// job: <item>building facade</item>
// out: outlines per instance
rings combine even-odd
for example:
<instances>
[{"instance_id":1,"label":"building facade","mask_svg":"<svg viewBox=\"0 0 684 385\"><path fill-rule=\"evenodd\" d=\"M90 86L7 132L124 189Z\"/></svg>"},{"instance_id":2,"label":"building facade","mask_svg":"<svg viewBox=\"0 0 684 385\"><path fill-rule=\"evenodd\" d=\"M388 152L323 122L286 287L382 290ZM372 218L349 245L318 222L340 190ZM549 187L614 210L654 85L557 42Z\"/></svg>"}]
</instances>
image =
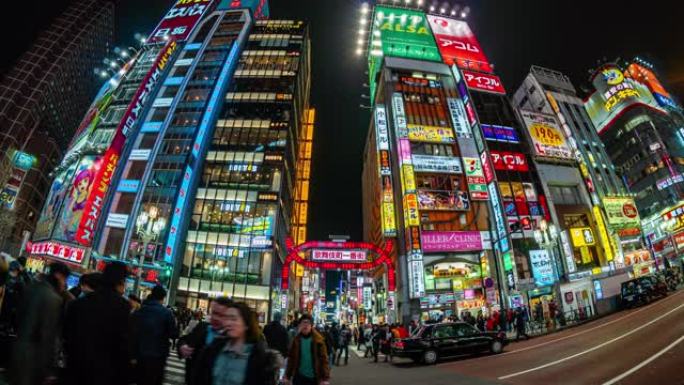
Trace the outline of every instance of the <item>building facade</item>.
<instances>
[{"instance_id":1,"label":"building facade","mask_svg":"<svg viewBox=\"0 0 684 385\"><path fill-rule=\"evenodd\" d=\"M533 65L528 75L513 96L513 102L520 110L522 120L526 123L530 140L534 143L535 157L549 200L549 205L558 238L552 248L564 264L567 273L561 286L561 293L571 292L573 300L568 302L563 295L564 306L569 309L592 308L597 300L593 281L598 281L598 285L620 285L620 279L609 278L617 275L627 280L625 260L631 263L633 255L640 255L645 251L639 218L633 198L618 175L581 100L569 78L562 73ZM619 286L605 289L615 291ZM584 232L592 240L587 242Z\"/></svg>"},{"instance_id":2,"label":"building facade","mask_svg":"<svg viewBox=\"0 0 684 385\"><path fill-rule=\"evenodd\" d=\"M585 108L606 148L608 154L627 187L635 196L636 206L643 221L644 233L650 249L657 258L658 264L663 263L663 257L676 257L677 251L673 240L682 227L678 220L678 208L684 192L681 174L684 167L684 138L680 129L684 124L681 108L658 80L652 65L636 57L634 60L606 63L594 71L590 79L594 91L585 99ZM632 255L632 262L636 261L638 266L634 274L652 272L656 267L653 259L646 259L645 255Z\"/></svg>"},{"instance_id":3,"label":"building facade","mask_svg":"<svg viewBox=\"0 0 684 385\"><path fill-rule=\"evenodd\" d=\"M45 201L52 179L51 173L63 157L80 120L87 109L101 84L101 79L93 71L112 48L114 37L114 2L102 0L79 0L72 3L36 40L28 51L22 55L0 82L0 123L3 128L0 138L0 150L2 154L2 169L11 171L0 176L0 182L4 187L1 197L3 208L3 217L8 215L13 218L8 229L3 250L17 256L23 240L29 240L26 235L34 232L39 213Z\"/></svg>"},{"instance_id":4,"label":"building facade","mask_svg":"<svg viewBox=\"0 0 684 385\"><path fill-rule=\"evenodd\" d=\"M171 300L180 306L207 309L212 297L227 296L247 302L265 323L272 307L280 308L280 298L272 288L278 289L281 265L286 253L285 241L293 229L295 211L300 219L296 225L306 224L306 209L302 209L304 176L297 173L309 160L315 113L309 108L310 72L310 44L306 23L290 20L263 20L268 14L267 2L202 1L193 4L180 1L166 14L124 76L115 80L114 94L126 96L113 120L126 133L115 157L102 156L111 166L105 176L107 188L95 177L94 188L85 200L85 215L76 227L74 240L55 237L55 232L34 245L34 257L64 259L53 248L66 247L84 257L75 263L82 269L103 267L108 261L122 260L132 267L129 289L139 293L157 282L171 287ZM74 205L68 202L61 205L63 212ZM83 237L91 225L92 239ZM78 186L78 175L71 184Z\"/></svg>"},{"instance_id":5,"label":"building facade","mask_svg":"<svg viewBox=\"0 0 684 385\"><path fill-rule=\"evenodd\" d=\"M533 233L542 220L549 217L546 195L531 157L532 149L502 84L465 21L429 13L428 7L375 6L370 13L368 50L371 99L374 103L372 120L367 138L363 172L364 234L366 240L378 244L388 239L396 242L395 262L398 267L398 309L400 318L438 319L452 315L547 303L556 296L553 287L560 275L550 255L539 252Z\"/></svg>"}]
</instances>

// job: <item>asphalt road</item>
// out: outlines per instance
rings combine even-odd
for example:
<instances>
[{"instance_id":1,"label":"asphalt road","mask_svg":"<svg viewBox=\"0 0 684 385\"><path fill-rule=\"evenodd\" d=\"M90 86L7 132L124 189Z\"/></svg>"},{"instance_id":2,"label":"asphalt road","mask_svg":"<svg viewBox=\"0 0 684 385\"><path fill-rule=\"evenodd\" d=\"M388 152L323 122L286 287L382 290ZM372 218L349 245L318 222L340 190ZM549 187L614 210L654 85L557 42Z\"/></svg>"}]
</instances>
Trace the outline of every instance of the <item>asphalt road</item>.
<instances>
[{"instance_id":1,"label":"asphalt road","mask_svg":"<svg viewBox=\"0 0 684 385\"><path fill-rule=\"evenodd\" d=\"M509 345L503 354L492 356L464 357L441 362L434 366L420 366L404 360L395 360L395 364L383 363L376 364L352 354L349 366L334 367L332 384L337 385L358 385L362 384L385 385L419 384L434 385L458 384L469 385L502 384L536 384L573 385L586 384L611 385L615 384L628 385L684 385L684 291L680 291L647 306L617 313L602 319L556 333Z\"/></svg>"}]
</instances>

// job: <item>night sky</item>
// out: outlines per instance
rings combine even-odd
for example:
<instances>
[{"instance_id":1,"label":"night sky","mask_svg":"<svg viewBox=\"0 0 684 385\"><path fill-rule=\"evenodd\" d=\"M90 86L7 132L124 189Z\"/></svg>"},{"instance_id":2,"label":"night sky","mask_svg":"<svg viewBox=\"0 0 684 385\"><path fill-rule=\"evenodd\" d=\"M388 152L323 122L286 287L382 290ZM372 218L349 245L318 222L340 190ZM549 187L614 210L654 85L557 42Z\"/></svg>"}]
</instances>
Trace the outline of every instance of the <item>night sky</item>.
<instances>
[{"instance_id":1,"label":"night sky","mask_svg":"<svg viewBox=\"0 0 684 385\"><path fill-rule=\"evenodd\" d=\"M470 25L509 92L515 91L533 63L564 72L578 85L586 81L589 68L594 67L598 59L629 58L637 54L654 63L665 85L682 100L684 95L684 51L681 40L684 36L684 25L677 16L684 14L684 3L667 1L614 1L483 0L463 2L471 7ZM362 237L361 206L361 180L362 154L370 117L368 111L358 108L362 101L365 61L355 55L360 0L270 0L272 18L300 18L311 22L313 74L312 103L317 110L309 228L309 239L327 239L328 234L347 234L356 240ZM117 37L121 45L131 45L134 32L150 32L173 0L120 0ZM20 31L13 30L11 36L15 36L0 59L0 70L4 70L28 45L37 32L68 0L54 0L41 3L40 17L29 16L28 10L35 11L35 2L16 3L27 12L13 18L22 27Z\"/></svg>"}]
</instances>

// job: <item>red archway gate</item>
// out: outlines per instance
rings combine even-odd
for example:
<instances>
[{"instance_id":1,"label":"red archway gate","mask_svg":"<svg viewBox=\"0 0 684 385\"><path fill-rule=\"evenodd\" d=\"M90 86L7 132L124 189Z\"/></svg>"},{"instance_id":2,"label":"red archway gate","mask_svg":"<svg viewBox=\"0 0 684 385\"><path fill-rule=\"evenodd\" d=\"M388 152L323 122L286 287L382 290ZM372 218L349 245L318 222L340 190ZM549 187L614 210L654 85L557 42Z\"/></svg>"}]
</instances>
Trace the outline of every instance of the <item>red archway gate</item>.
<instances>
[{"instance_id":1,"label":"red archway gate","mask_svg":"<svg viewBox=\"0 0 684 385\"><path fill-rule=\"evenodd\" d=\"M282 268L281 277L281 289L286 291L289 287L290 264L294 262L310 269L318 268L324 270L342 269L343 270L372 270L383 264L386 266L388 276L387 278L388 290L394 293L396 286L395 266L390 257L392 249L392 240L387 240L382 248L371 243L361 242L357 242L309 241L299 245L295 246L291 238L287 238L286 243L288 255ZM318 261L304 258L299 254L312 249L343 250L366 250L377 256L370 261L362 262L342 262Z\"/></svg>"}]
</instances>

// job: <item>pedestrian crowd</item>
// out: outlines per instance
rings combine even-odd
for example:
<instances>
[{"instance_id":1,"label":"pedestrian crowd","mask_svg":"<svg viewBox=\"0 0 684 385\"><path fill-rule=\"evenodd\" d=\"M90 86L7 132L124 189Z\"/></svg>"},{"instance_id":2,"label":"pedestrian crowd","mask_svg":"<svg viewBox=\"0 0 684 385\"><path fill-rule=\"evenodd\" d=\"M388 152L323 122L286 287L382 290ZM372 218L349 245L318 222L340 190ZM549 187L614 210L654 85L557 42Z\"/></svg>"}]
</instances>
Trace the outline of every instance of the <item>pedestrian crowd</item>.
<instances>
[{"instance_id":1,"label":"pedestrian crowd","mask_svg":"<svg viewBox=\"0 0 684 385\"><path fill-rule=\"evenodd\" d=\"M312 316L304 315L297 321L297 328L289 331L282 325L279 313L263 329L258 325L256 313L246 304L222 297L214 299L206 316L202 311L174 310L164 305L167 293L162 286L154 286L144 300L131 295L125 297L126 265L116 262L108 264L101 273L82 274L77 286L67 291L67 279L71 273L67 265L58 262L50 264L45 274L34 277L25 270L21 259L8 263L0 257L0 336L3 348L0 364L0 384L27 385L163 385L166 362L173 348L186 363L185 383L189 385L328 385L330 375L328 345L325 337L314 328ZM352 334L348 328L340 333L340 346L347 346ZM338 360L346 349L340 349Z\"/></svg>"}]
</instances>

